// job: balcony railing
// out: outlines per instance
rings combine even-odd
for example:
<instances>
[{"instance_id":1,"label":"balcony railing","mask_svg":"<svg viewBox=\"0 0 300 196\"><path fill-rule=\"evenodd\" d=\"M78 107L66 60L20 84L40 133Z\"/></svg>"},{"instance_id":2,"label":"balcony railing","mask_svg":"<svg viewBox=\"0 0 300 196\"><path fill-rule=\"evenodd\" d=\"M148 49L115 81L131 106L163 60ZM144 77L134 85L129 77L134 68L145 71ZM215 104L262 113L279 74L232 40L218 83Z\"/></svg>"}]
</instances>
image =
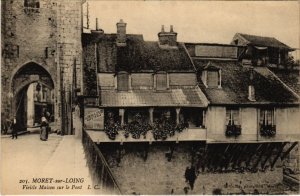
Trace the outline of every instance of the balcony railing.
<instances>
[{"instance_id":1,"label":"balcony railing","mask_svg":"<svg viewBox=\"0 0 300 196\"><path fill-rule=\"evenodd\" d=\"M135 139L131 133L127 138L126 135L126 131L122 130L119 130L117 134L114 138L115 139L110 139L107 134L103 131L99 130L100 131L88 130L87 131L87 132L94 142L145 142L166 141L202 141L207 139L206 134L206 129L204 128L187 128L180 132L181 133L175 132L173 136L169 136L165 139L161 138L162 139L155 139L153 135L152 130L146 131L148 132L144 135L140 135L140 137Z\"/></svg>"},{"instance_id":2,"label":"balcony railing","mask_svg":"<svg viewBox=\"0 0 300 196\"><path fill-rule=\"evenodd\" d=\"M268 137L272 137L276 135L276 125L260 125L260 132L261 136Z\"/></svg>"},{"instance_id":3,"label":"balcony railing","mask_svg":"<svg viewBox=\"0 0 300 196\"><path fill-rule=\"evenodd\" d=\"M233 137L231 136L238 137L240 134L241 136L241 126L239 125L227 125L226 127L226 131L225 133L227 137Z\"/></svg>"},{"instance_id":4,"label":"balcony railing","mask_svg":"<svg viewBox=\"0 0 300 196\"><path fill-rule=\"evenodd\" d=\"M98 188L101 188L103 194L116 194L120 195L122 194L120 188L107 163L103 155L99 149L89 135L84 129L83 132L82 141L87 161L87 164L92 175L95 186L97 185Z\"/></svg>"}]
</instances>

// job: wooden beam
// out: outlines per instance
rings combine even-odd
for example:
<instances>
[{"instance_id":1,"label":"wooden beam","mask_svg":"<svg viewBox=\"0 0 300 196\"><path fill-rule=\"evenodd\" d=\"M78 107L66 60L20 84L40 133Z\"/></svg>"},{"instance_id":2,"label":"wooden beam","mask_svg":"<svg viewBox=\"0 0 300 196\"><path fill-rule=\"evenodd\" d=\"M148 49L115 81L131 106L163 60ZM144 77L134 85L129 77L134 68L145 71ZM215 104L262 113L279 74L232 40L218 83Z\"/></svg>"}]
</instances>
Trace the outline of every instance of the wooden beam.
<instances>
[{"instance_id":1,"label":"wooden beam","mask_svg":"<svg viewBox=\"0 0 300 196\"><path fill-rule=\"evenodd\" d=\"M276 156L272 162L271 165L271 171L273 169L276 162L280 156L284 148L287 143L286 141L285 143L281 143L283 144L279 147L279 150Z\"/></svg>"},{"instance_id":2,"label":"wooden beam","mask_svg":"<svg viewBox=\"0 0 300 196\"><path fill-rule=\"evenodd\" d=\"M298 143L299 142L294 142L290 148L285 152L283 154L281 157L282 160L289 154Z\"/></svg>"},{"instance_id":3,"label":"wooden beam","mask_svg":"<svg viewBox=\"0 0 300 196\"><path fill-rule=\"evenodd\" d=\"M264 172L265 169L265 165L269 159L272 155L273 150L275 149L277 145L272 143L271 145L270 143L270 146L266 156L265 160L261 162L261 168Z\"/></svg>"},{"instance_id":4,"label":"wooden beam","mask_svg":"<svg viewBox=\"0 0 300 196\"><path fill-rule=\"evenodd\" d=\"M229 146L232 148L229 148L227 152L229 152L225 155L228 155L227 159L225 163L225 169L228 169L230 163L232 158L232 154L234 154L235 149L239 146L237 144L233 144Z\"/></svg>"},{"instance_id":5,"label":"wooden beam","mask_svg":"<svg viewBox=\"0 0 300 196\"><path fill-rule=\"evenodd\" d=\"M241 151L242 153L243 148L242 144L239 144L232 158L233 163L232 168L235 169L238 161L240 157Z\"/></svg>"},{"instance_id":6,"label":"wooden beam","mask_svg":"<svg viewBox=\"0 0 300 196\"><path fill-rule=\"evenodd\" d=\"M263 146L265 146L262 150L255 164L253 165L252 170L255 170L256 169L258 165L261 160L262 156L264 155L268 148L269 148L270 144L266 144Z\"/></svg>"},{"instance_id":7,"label":"wooden beam","mask_svg":"<svg viewBox=\"0 0 300 196\"><path fill-rule=\"evenodd\" d=\"M258 148L253 149L249 156L247 161L246 162L246 166L248 169L253 156L262 148L263 144L260 144L256 147Z\"/></svg>"},{"instance_id":8,"label":"wooden beam","mask_svg":"<svg viewBox=\"0 0 300 196\"><path fill-rule=\"evenodd\" d=\"M247 153L250 148L249 149L250 144L245 144L244 149L243 147L242 151L239 156L237 161L237 165L239 168L241 164L244 159L245 155L246 153L247 155Z\"/></svg>"},{"instance_id":9,"label":"wooden beam","mask_svg":"<svg viewBox=\"0 0 300 196\"><path fill-rule=\"evenodd\" d=\"M214 162L214 170L218 170L218 168L222 169L222 165L221 167L223 160L223 156L228 149L229 144L219 144L217 150L215 158L213 164Z\"/></svg>"},{"instance_id":10,"label":"wooden beam","mask_svg":"<svg viewBox=\"0 0 300 196\"><path fill-rule=\"evenodd\" d=\"M209 148L207 155L207 160L206 158L207 162L206 162L207 164L206 165L209 170L211 167L211 162L212 162L215 155L216 154L215 151L216 144L211 144L211 146L210 144L211 148Z\"/></svg>"}]
</instances>

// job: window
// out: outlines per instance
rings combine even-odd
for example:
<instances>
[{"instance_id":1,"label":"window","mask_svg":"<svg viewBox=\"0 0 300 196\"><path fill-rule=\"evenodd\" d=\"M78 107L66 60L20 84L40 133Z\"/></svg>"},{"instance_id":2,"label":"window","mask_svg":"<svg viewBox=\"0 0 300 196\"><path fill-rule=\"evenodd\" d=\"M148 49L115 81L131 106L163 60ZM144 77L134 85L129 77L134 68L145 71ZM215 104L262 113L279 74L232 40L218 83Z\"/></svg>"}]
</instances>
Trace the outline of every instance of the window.
<instances>
[{"instance_id":1,"label":"window","mask_svg":"<svg viewBox=\"0 0 300 196\"><path fill-rule=\"evenodd\" d=\"M274 113L274 109L261 109L260 114L260 125L273 125L275 124Z\"/></svg>"},{"instance_id":2,"label":"window","mask_svg":"<svg viewBox=\"0 0 300 196\"><path fill-rule=\"evenodd\" d=\"M226 121L227 123L226 128L226 133L225 131L226 136L231 137L231 136L238 137L240 134L241 136L241 128L239 118L239 109L237 108L226 108Z\"/></svg>"},{"instance_id":3,"label":"window","mask_svg":"<svg viewBox=\"0 0 300 196\"><path fill-rule=\"evenodd\" d=\"M183 122L188 124L188 127L193 127L191 128L197 127L201 127L201 128L205 127L205 111L201 109L197 108L182 108L180 114L180 122Z\"/></svg>"},{"instance_id":4,"label":"window","mask_svg":"<svg viewBox=\"0 0 300 196\"><path fill-rule=\"evenodd\" d=\"M120 72L119 74L118 72L117 79L117 89L120 91L128 91L129 89L129 74L126 72Z\"/></svg>"},{"instance_id":5,"label":"window","mask_svg":"<svg viewBox=\"0 0 300 196\"><path fill-rule=\"evenodd\" d=\"M227 125L240 125L239 116L239 109L237 108L228 108L230 109L226 109L226 119Z\"/></svg>"},{"instance_id":6,"label":"window","mask_svg":"<svg viewBox=\"0 0 300 196\"><path fill-rule=\"evenodd\" d=\"M219 85L219 75L218 71L207 71L207 86L210 87L218 87Z\"/></svg>"},{"instance_id":7,"label":"window","mask_svg":"<svg viewBox=\"0 0 300 196\"><path fill-rule=\"evenodd\" d=\"M206 87L213 88L221 88L221 68L220 70L219 65L215 65L210 62L208 62L208 64L204 67L204 71L202 73L202 80L206 86Z\"/></svg>"},{"instance_id":8,"label":"window","mask_svg":"<svg viewBox=\"0 0 300 196\"><path fill-rule=\"evenodd\" d=\"M276 127L275 122L274 109L261 109L260 112L260 132L261 136L268 137L272 137L276 135Z\"/></svg>"},{"instance_id":9,"label":"window","mask_svg":"<svg viewBox=\"0 0 300 196\"><path fill-rule=\"evenodd\" d=\"M2 55L6 58L18 58L19 56L19 46L17 45L9 44L5 44L5 49L3 51Z\"/></svg>"},{"instance_id":10,"label":"window","mask_svg":"<svg viewBox=\"0 0 300 196\"><path fill-rule=\"evenodd\" d=\"M156 89L159 90L166 90L168 88L167 85L167 73L157 73L156 76Z\"/></svg>"},{"instance_id":11,"label":"window","mask_svg":"<svg viewBox=\"0 0 300 196\"><path fill-rule=\"evenodd\" d=\"M39 0L24 0L24 7L27 8L40 8L40 4Z\"/></svg>"}]
</instances>

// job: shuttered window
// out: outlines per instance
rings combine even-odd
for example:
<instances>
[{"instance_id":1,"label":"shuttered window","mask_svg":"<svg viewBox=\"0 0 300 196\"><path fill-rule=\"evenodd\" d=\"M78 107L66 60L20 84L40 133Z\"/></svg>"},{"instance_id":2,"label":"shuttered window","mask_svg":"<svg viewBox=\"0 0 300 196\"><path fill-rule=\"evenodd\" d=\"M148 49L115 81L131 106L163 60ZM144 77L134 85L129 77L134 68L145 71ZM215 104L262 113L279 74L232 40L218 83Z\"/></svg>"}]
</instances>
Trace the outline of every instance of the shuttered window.
<instances>
[{"instance_id":1,"label":"shuttered window","mask_svg":"<svg viewBox=\"0 0 300 196\"><path fill-rule=\"evenodd\" d=\"M226 109L226 119L227 125L240 125L239 114L239 109L237 108L233 108L235 109Z\"/></svg>"},{"instance_id":2,"label":"shuttered window","mask_svg":"<svg viewBox=\"0 0 300 196\"><path fill-rule=\"evenodd\" d=\"M124 72L120 73L117 76L117 89L120 91L128 91L129 87L129 77L128 73Z\"/></svg>"},{"instance_id":3,"label":"shuttered window","mask_svg":"<svg viewBox=\"0 0 300 196\"><path fill-rule=\"evenodd\" d=\"M210 87L218 87L219 81L219 76L218 71L207 71L207 86Z\"/></svg>"},{"instance_id":4,"label":"shuttered window","mask_svg":"<svg viewBox=\"0 0 300 196\"><path fill-rule=\"evenodd\" d=\"M159 73L155 76L157 77L156 80L156 86L157 90L166 90L167 88L167 74L165 73Z\"/></svg>"}]
</instances>

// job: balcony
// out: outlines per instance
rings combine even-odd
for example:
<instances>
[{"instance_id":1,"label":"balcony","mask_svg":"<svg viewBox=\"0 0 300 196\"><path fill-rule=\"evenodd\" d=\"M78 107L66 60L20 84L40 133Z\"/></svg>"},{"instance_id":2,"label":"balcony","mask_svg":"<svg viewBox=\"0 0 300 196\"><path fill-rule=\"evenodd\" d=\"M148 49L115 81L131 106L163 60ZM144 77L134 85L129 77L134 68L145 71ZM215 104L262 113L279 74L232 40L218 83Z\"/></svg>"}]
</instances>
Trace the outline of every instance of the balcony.
<instances>
[{"instance_id":1,"label":"balcony","mask_svg":"<svg viewBox=\"0 0 300 196\"><path fill-rule=\"evenodd\" d=\"M276 134L276 125L260 125L260 135L266 137L274 137Z\"/></svg>"},{"instance_id":2,"label":"balcony","mask_svg":"<svg viewBox=\"0 0 300 196\"><path fill-rule=\"evenodd\" d=\"M154 137L152 129L148 131L144 134L139 136L141 137L136 137L131 134L128 136L124 130L119 130L114 139L110 139L107 134L103 131L95 131L87 130L88 135L89 134L93 141L98 143L105 142L121 142L119 143L126 142L150 142L150 143L158 141L177 141L175 142L182 141L201 141L206 140L206 129L202 128L186 128L180 132L175 132L173 136L169 136L166 138L158 139Z\"/></svg>"},{"instance_id":3,"label":"balcony","mask_svg":"<svg viewBox=\"0 0 300 196\"><path fill-rule=\"evenodd\" d=\"M239 125L228 125L227 124L226 129L225 135L228 137L239 137L237 136L241 135L241 126Z\"/></svg>"}]
</instances>

